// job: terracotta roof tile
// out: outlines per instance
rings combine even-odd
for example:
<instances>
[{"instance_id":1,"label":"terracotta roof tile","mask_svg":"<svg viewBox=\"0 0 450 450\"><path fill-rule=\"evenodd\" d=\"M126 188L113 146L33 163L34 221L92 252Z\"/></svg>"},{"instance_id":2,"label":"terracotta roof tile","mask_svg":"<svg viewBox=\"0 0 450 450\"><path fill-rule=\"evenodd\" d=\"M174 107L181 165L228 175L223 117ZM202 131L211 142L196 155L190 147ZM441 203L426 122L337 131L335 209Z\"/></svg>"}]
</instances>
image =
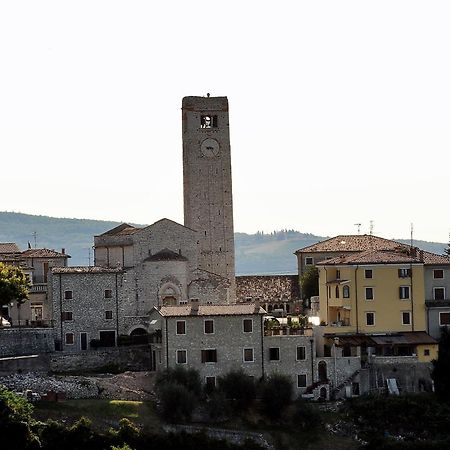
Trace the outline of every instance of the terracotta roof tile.
<instances>
[{"instance_id":1,"label":"terracotta roof tile","mask_svg":"<svg viewBox=\"0 0 450 450\"><path fill-rule=\"evenodd\" d=\"M417 252L415 256L411 256L410 254L400 251L378 250L368 250L368 251L345 255L319 262L317 265L338 265L367 264L399 264L422 263L420 252Z\"/></svg>"},{"instance_id":2,"label":"terracotta roof tile","mask_svg":"<svg viewBox=\"0 0 450 450\"><path fill-rule=\"evenodd\" d=\"M52 268L52 274L76 274L95 273L93 274L102 273L118 273L122 272L122 269L116 268L108 268L97 266L76 266L72 267L60 267Z\"/></svg>"},{"instance_id":3,"label":"terracotta roof tile","mask_svg":"<svg viewBox=\"0 0 450 450\"><path fill-rule=\"evenodd\" d=\"M16 243L0 243L0 254L19 253L20 253L20 250Z\"/></svg>"},{"instance_id":4,"label":"terracotta roof tile","mask_svg":"<svg viewBox=\"0 0 450 450\"><path fill-rule=\"evenodd\" d=\"M44 248L40 248L42 249L30 249L26 250L21 253L21 256L27 258L37 258L41 257L52 258L70 258L70 256L64 253L58 252L57 251Z\"/></svg>"},{"instance_id":5,"label":"terracotta roof tile","mask_svg":"<svg viewBox=\"0 0 450 450\"><path fill-rule=\"evenodd\" d=\"M424 264L427 265L450 265L450 257L446 255L440 255L425 251L422 251L423 255Z\"/></svg>"},{"instance_id":6,"label":"terracotta roof tile","mask_svg":"<svg viewBox=\"0 0 450 450\"><path fill-rule=\"evenodd\" d=\"M395 241L371 235L340 235L335 237L319 242L298 250L294 253L330 252L352 252L370 250L394 250L398 248L409 248L409 246Z\"/></svg>"}]
</instances>

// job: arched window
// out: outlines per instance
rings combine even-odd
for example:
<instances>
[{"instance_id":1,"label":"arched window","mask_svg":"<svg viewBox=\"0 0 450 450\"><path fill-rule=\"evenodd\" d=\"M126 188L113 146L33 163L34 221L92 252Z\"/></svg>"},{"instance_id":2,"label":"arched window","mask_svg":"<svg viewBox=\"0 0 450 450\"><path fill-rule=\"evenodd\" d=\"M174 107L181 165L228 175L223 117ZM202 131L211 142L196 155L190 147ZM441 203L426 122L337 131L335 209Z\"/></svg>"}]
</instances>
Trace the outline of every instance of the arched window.
<instances>
[{"instance_id":1,"label":"arched window","mask_svg":"<svg viewBox=\"0 0 450 450\"><path fill-rule=\"evenodd\" d=\"M325 361L320 361L318 364L318 371L319 381L323 382L327 381L327 365Z\"/></svg>"},{"instance_id":2,"label":"arched window","mask_svg":"<svg viewBox=\"0 0 450 450\"><path fill-rule=\"evenodd\" d=\"M336 286L335 290L335 294L336 298L339 298L339 286Z\"/></svg>"},{"instance_id":3,"label":"arched window","mask_svg":"<svg viewBox=\"0 0 450 450\"><path fill-rule=\"evenodd\" d=\"M348 285L344 285L343 288L343 298L349 298L350 296L350 289Z\"/></svg>"}]
</instances>

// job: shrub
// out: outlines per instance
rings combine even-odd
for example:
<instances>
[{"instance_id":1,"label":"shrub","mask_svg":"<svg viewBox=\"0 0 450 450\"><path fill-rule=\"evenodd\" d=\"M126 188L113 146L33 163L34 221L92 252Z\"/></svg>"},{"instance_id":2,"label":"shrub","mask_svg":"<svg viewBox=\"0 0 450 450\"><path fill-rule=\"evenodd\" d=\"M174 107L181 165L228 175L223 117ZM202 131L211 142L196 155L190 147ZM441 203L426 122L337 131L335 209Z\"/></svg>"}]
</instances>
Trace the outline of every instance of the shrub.
<instances>
[{"instance_id":1,"label":"shrub","mask_svg":"<svg viewBox=\"0 0 450 450\"><path fill-rule=\"evenodd\" d=\"M219 390L223 392L226 398L232 401L232 404L235 410L239 411L243 411L249 408L253 402L256 396L256 387L252 378L245 374L241 369L237 371L232 371L218 379Z\"/></svg>"},{"instance_id":2,"label":"shrub","mask_svg":"<svg viewBox=\"0 0 450 450\"><path fill-rule=\"evenodd\" d=\"M202 390L202 385L199 373L196 369L186 369L180 366L173 369L168 369L164 371L157 374L156 383L157 390L159 389L167 383L175 383L184 386L188 391L192 392L195 396L200 397Z\"/></svg>"},{"instance_id":3,"label":"shrub","mask_svg":"<svg viewBox=\"0 0 450 450\"><path fill-rule=\"evenodd\" d=\"M297 430L301 431L305 431L312 432L317 430L322 424L322 420L320 415L316 408L313 407L302 399L303 398L298 398L293 404L293 410L291 418L291 423Z\"/></svg>"},{"instance_id":4,"label":"shrub","mask_svg":"<svg viewBox=\"0 0 450 450\"><path fill-rule=\"evenodd\" d=\"M197 401L195 395L184 386L173 382L165 382L159 390L159 395L161 403L161 415L165 420L170 422L189 421L195 408Z\"/></svg>"},{"instance_id":5,"label":"shrub","mask_svg":"<svg viewBox=\"0 0 450 450\"><path fill-rule=\"evenodd\" d=\"M293 393L293 389L291 381L287 376L279 374L273 374L264 384L262 390L262 403L264 414L271 419L279 419L288 406L291 404Z\"/></svg>"}]
</instances>

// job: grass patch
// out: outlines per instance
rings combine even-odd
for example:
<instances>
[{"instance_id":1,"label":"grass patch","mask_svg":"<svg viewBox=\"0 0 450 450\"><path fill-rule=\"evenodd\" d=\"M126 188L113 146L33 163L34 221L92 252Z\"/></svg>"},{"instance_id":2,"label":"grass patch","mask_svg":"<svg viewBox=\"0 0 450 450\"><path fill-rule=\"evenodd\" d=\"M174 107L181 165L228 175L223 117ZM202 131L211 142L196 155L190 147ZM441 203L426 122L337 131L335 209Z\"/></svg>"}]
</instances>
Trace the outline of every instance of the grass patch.
<instances>
[{"instance_id":1,"label":"grass patch","mask_svg":"<svg viewBox=\"0 0 450 450\"><path fill-rule=\"evenodd\" d=\"M69 400L62 402L39 402L35 404L35 408L33 416L37 420L45 421L49 419L56 420L69 425L75 423L79 418L83 416L91 420L95 429L99 431L105 431L111 427L117 427L121 418L126 418L132 421L137 426L145 431L152 432L158 432L160 429L160 421L156 414L153 402L117 400L89 399L81 400Z\"/></svg>"}]
</instances>

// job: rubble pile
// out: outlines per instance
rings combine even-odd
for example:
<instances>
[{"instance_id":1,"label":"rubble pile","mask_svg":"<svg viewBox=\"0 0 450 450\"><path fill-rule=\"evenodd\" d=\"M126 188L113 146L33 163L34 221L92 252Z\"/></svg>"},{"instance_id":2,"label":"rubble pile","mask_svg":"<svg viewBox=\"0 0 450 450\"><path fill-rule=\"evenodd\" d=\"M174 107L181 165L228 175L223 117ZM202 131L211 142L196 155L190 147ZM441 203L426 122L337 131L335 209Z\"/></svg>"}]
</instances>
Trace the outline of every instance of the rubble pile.
<instances>
[{"instance_id":1,"label":"rubble pile","mask_svg":"<svg viewBox=\"0 0 450 450\"><path fill-rule=\"evenodd\" d=\"M84 377L74 376L49 376L34 372L23 374L12 374L0 377L0 384L15 392L24 392L28 390L43 395L49 392L65 393L67 399L97 398L99 394L99 389L96 383Z\"/></svg>"}]
</instances>

